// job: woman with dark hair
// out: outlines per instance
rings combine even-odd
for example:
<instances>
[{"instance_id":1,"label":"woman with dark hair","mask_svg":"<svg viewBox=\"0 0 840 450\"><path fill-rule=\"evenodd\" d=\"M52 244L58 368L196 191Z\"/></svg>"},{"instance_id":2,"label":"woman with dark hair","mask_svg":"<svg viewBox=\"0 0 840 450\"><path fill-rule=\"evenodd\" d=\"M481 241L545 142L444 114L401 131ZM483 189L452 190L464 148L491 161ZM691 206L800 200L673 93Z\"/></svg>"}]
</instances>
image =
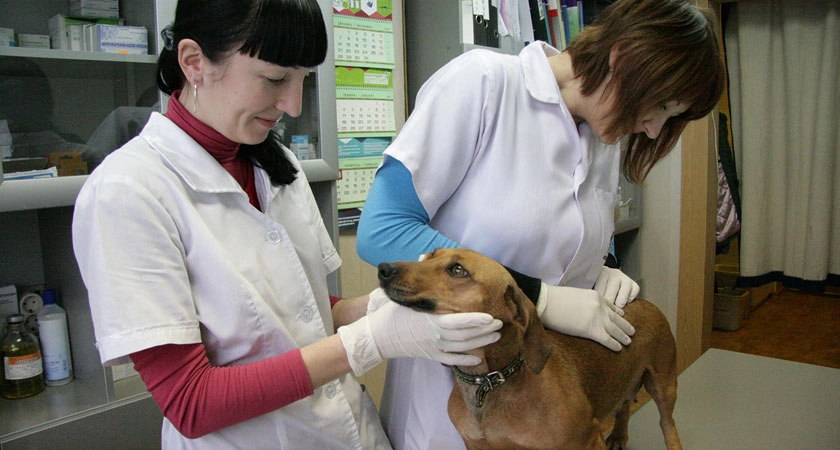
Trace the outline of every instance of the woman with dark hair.
<instances>
[{"instance_id":1,"label":"woman with dark hair","mask_svg":"<svg viewBox=\"0 0 840 450\"><path fill-rule=\"evenodd\" d=\"M88 179L77 198L73 223L74 251L87 289L100 359L108 366L132 361L163 414L162 448L333 449L390 449L371 399L350 372L360 375L386 358L428 358L450 364L478 364L479 358L461 353L497 340L500 323L484 313L435 316L419 313L391 302L376 301L368 308L369 296L347 299L330 298L326 278L341 262L323 223L306 178L293 154L281 144L271 129L283 114L300 115L303 81L312 68L325 60L328 36L317 0L180 0L174 23L162 32L165 45L158 62L159 86L170 97L166 114L153 113L140 135L109 155ZM370 295L385 298L380 289Z\"/></svg>"},{"instance_id":2,"label":"woman with dark hair","mask_svg":"<svg viewBox=\"0 0 840 450\"><path fill-rule=\"evenodd\" d=\"M366 202L357 233L357 252L373 266L383 261L411 260L437 247L472 247L507 266L534 303L544 325L560 332L594 340L617 352L630 342L634 331L619 309L637 297L640 286L620 270L604 266L613 231L621 153L625 151L624 176L641 183L650 169L673 148L687 122L706 116L717 103L724 85L724 72L710 15L685 0L618 0L604 10L561 52L542 42L530 43L517 56L477 49L457 57L432 75L418 93L413 111L392 145L387 149ZM430 360L390 360L381 409L388 435L396 449L456 449L464 447L445 411L452 386L452 371Z\"/></svg>"}]
</instances>

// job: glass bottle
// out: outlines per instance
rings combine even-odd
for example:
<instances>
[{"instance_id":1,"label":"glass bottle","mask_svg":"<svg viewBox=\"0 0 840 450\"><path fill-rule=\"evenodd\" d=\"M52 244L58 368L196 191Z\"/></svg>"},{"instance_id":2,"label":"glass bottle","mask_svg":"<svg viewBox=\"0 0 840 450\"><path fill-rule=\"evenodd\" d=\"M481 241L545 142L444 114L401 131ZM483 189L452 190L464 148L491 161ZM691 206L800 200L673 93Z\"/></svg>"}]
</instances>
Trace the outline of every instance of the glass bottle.
<instances>
[{"instance_id":1,"label":"glass bottle","mask_svg":"<svg viewBox=\"0 0 840 450\"><path fill-rule=\"evenodd\" d=\"M7 331L0 345L0 355L2 353L4 374L0 391L1 396L8 399L17 399L32 396L44 391L45 383L40 349L37 339L28 332L24 326L25 317L21 314L12 314L7 317Z\"/></svg>"}]
</instances>

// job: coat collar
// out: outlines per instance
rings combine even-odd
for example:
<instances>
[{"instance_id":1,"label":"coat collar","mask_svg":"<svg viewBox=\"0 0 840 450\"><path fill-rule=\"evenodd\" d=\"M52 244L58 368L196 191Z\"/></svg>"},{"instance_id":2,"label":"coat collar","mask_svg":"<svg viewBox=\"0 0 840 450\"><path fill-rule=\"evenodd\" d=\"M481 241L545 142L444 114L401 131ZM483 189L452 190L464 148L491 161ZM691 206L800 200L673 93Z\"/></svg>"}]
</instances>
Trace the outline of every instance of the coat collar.
<instances>
[{"instance_id":1,"label":"coat collar","mask_svg":"<svg viewBox=\"0 0 840 450\"><path fill-rule=\"evenodd\" d=\"M241 187L236 181L212 156L184 131L170 120L161 114L153 112L147 124L139 135L166 161L171 168L191 189L200 192L216 193L227 192L239 192L245 194Z\"/></svg>"},{"instance_id":2,"label":"coat collar","mask_svg":"<svg viewBox=\"0 0 840 450\"><path fill-rule=\"evenodd\" d=\"M535 41L524 48L520 53L526 87L531 96L540 101L548 103L564 103L562 99L557 81L547 59L548 57L560 54L560 51L541 41Z\"/></svg>"}]
</instances>

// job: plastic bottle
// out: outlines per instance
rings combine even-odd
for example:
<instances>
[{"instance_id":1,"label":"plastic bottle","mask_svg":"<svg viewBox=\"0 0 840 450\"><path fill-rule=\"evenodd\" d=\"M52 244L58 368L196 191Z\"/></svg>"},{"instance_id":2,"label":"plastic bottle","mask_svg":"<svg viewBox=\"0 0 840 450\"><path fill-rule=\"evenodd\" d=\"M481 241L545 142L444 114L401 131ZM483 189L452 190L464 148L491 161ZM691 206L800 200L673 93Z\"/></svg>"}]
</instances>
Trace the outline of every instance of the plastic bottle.
<instances>
[{"instance_id":1,"label":"plastic bottle","mask_svg":"<svg viewBox=\"0 0 840 450\"><path fill-rule=\"evenodd\" d=\"M18 399L33 396L45 390L43 367L40 349L37 339L28 332L24 326L25 317L21 314L13 314L6 317L7 331L0 344L0 353L3 359L3 381L0 387L0 396L9 399Z\"/></svg>"},{"instance_id":2,"label":"plastic bottle","mask_svg":"<svg viewBox=\"0 0 840 450\"><path fill-rule=\"evenodd\" d=\"M59 386L69 383L73 378L71 353L70 349L66 313L63 308L56 304L56 294L54 290L48 289L42 292L44 306L38 314L38 328L42 351L47 386Z\"/></svg>"}]
</instances>

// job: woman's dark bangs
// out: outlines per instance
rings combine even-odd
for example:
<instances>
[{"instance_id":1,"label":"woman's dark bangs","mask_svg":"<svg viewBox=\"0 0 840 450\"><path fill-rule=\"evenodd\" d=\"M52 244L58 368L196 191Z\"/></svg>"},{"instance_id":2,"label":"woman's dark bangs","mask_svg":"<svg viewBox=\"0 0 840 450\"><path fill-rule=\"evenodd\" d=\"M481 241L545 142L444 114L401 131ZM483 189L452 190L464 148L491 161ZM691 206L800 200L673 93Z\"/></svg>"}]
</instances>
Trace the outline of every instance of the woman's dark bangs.
<instances>
[{"instance_id":1,"label":"woman's dark bangs","mask_svg":"<svg viewBox=\"0 0 840 450\"><path fill-rule=\"evenodd\" d=\"M254 56L262 60L285 67L316 67L325 61L327 50L327 32L321 12L317 4L297 1L263 1L251 19L254 25L246 28L252 30L239 51ZM310 9L307 5L314 5Z\"/></svg>"}]
</instances>

